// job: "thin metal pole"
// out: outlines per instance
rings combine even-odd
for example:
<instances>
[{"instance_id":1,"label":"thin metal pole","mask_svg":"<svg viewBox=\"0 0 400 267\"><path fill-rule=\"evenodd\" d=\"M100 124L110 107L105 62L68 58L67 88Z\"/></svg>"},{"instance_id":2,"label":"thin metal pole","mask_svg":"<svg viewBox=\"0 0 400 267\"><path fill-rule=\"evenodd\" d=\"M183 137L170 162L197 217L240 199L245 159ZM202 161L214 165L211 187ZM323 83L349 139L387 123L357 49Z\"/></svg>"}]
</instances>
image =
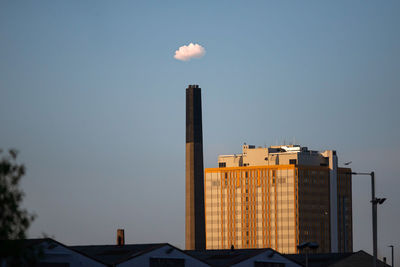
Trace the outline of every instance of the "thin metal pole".
<instances>
[{"instance_id":1,"label":"thin metal pole","mask_svg":"<svg viewBox=\"0 0 400 267\"><path fill-rule=\"evenodd\" d=\"M394 267L394 246L392 245L388 246L391 247L391 259L392 257L391 262L391 266Z\"/></svg>"},{"instance_id":2,"label":"thin metal pole","mask_svg":"<svg viewBox=\"0 0 400 267\"><path fill-rule=\"evenodd\" d=\"M306 267L308 267L308 250L306 250Z\"/></svg>"},{"instance_id":3,"label":"thin metal pole","mask_svg":"<svg viewBox=\"0 0 400 267\"><path fill-rule=\"evenodd\" d=\"M371 201L372 207L372 219L373 243L373 267L376 267L377 265L377 205L375 197L375 177L374 172L371 172L371 189L372 197Z\"/></svg>"},{"instance_id":4,"label":"thin metal pole","mask_svg":"<svg viewBox=\"0 0 400 267\"><path fill-rule=\"evenodd\" d=\"M352 172L352 174L357 175L370 175L371 177L371 195L372 215L372 225L373 245L373 266L376 267L377 265L377 208L378 202L375 196L375 176L374 172L368 173L362 173ZM383 200L380 204L386 199L381 199Z\"/></svg>"},{"instance_id":5,"label":"thin metal pole","mask_svg":"<svg viewBox=\"0 0 400 267\"><path fill-rule=\"evenodd\" d=\"M394 248L392 244L392 267L394 267Z\"/></svg>"},{"instance_id":6,"label":"thin metal pole","mask_svg":"<svg viewBox=\"0 0 400 267\"><path fill-rule=\"evenodd\" d=\"M346 234L347 230L346 225L346 200L345 196L343 196L342 201L342 214L343 232L343 252L347 252L347 239Z\"/></svg>"}]
</instances>

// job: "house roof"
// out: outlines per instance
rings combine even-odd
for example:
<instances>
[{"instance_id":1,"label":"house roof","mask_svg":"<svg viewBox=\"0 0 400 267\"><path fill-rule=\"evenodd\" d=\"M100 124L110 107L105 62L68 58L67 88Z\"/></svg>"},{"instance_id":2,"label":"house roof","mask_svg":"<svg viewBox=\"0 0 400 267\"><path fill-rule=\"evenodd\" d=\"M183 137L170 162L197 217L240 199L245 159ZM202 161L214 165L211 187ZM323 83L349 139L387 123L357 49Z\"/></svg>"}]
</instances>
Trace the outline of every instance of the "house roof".
<instances>
[{"instance_id":1,"label":"house roof","mask_svg":"<svg viewBox=\"0 0 400 267\"><path fill-rule=\"evenodd\" d=\"M329 266L333 267L360 267L371 266L372 262L373 256L369 254L362 250L359 251L354 253L353 252L350 256L340 260ZM378 259L377 263L377 267L389 267L391 266L383 262Z\"/></svg>"},{"instance_id":2,"label":"house roof","mask_svg":"<svg viewBox=\"0 0 400 267\"><path fill-rule=\"evenodd\" d=\"M153 244L140 244L128 245L130 244L120 246L118 245L97 245L75 246L68 246L71 248L82 253L90 256L108 264L117 264L123 262L127 260L151 251L156 249L167 245L170 246L169 244L165 243L157 243Z\"/></svg>"},{"instance_id":3,"label":"house roof","mask_svg":"<svg viewBox=\"0 0 400 267\"><path fill-rule=\"evenodd\" d=\"M311 253L309 254L308 255L308 261L309 267L324 267L329 266L332 264L352 255L354 253L319 253L317 254ZM284 256L300 264L305 266L306 262L306 254L285 254Z\"/></svg>"},{"instance_id":4,"label":"house roof","mask_svg":"<svg viewBox=\"0 0 400 267\"><path fill-rule=\"evenodd\" d=\"M259 254L264 252L269 251L276 253L278 253L273 250L268 248L266 249L246 249L224 250L187 250L186 253L207 263L213 266L218 267L230 266L238 263L253 257Z\"/></svg>"},{"instance_id":5,"label":"house roof","mask_svg":"<svg viewBox=\"0 0 400 267\"><path fill-rule=\"evenodd\" d=\"M105 264L105 263L100 260L82 252L74 249L55 240L50 238L35 238L37 239L33 239L11 240L0 240L0 247L2 251L3 249L3 248L7 248L4 255L8 256L7 254L8 252L10 256L14 255L15 251L19 251L19 249L32 249L36 248L43 243L47 242L51 244L49 247L50 249L54 247L54 243L56 246L58 245L66 248L74 252L82 255L100 263ZM3 251L2 252L1 254L3 254Z\"/></svg>"},{"instance_id":6,"label":"house roof","mask_svg":"<svg viewBox=\"0 0 400 267\"><path fill-rule=\"evenodd\" d=\"M372 255L369 254L362 250L357 252L339 253L334 253L308 254L308 261L309 267L354 267L363 266L363 267L372 265ZM285 256L290 259L296 262L305 266L306 256L305 254L286 254ZM390 266L388 265L378 259L377 266L388 267Z\"/></svg>"}]
</instances>

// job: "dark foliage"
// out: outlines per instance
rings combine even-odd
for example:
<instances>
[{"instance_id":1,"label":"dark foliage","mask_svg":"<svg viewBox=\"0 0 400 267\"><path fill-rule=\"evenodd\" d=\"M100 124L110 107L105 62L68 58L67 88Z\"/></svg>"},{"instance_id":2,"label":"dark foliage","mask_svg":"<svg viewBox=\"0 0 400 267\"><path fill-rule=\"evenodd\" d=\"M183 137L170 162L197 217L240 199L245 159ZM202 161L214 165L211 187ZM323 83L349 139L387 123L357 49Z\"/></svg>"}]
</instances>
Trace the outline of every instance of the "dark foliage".
<instances>
[{"instance_id":1,"label":"dark foliage","mask_svg":"<svg viewBox=\"0 0 400 267\"><path fill-rule=\"evenodd\" d=\"M17 162L17 150L9 150L7 154L0 150L0 231L0 262L6 258L22 259L27 259L32 257L31 253L24 248L23 241L26 236L26 231L31 223L34 219L34 216L24 209L20 208L24 195L23 191L19 187L19 182L25 173L25 169L24 165Z\"/></svg>"}]
</instances>

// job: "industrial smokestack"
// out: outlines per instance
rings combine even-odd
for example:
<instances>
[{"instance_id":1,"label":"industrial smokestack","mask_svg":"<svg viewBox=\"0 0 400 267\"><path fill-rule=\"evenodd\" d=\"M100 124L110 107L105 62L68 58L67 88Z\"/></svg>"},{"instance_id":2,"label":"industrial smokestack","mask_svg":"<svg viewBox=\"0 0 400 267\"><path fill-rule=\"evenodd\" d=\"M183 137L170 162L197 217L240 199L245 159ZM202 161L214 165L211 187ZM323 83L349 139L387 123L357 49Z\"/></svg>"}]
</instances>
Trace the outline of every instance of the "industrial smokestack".
<instances>
[{"instance_id":1,"label":"industrial smokestack","mask_svg":"<svg viewBox=\"0 0 400 267\"><path fill-rule=\"evenodd\" d=\"M185 226L186 236L185 241L187 250L205 250L205 220L204 197L204 180L203 157L202 128L201 88L198 85L189 85L186 91L186 222Z\"/></svg>"},{"instance_id":2,"label":"industrial smokestack","mask_svg":"<svg viewBox=\"0 0 400 267\"><path fill-rule=\"evenodd\" d=\"M124 229L117 229L117 245L120 246L121 246L125 244L124 235Z\"/></svg>"}]
</instances>

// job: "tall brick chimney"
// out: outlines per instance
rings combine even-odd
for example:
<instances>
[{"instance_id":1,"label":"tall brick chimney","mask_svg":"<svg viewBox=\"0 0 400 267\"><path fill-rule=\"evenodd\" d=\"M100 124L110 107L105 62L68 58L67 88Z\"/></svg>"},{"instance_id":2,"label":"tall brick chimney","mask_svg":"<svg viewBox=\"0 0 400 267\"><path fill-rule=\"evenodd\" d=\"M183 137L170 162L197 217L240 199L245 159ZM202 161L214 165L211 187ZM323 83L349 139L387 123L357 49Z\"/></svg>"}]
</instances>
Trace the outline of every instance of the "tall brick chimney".
<instances>
[{"instance_id":1,"label":"tall brick chimney","mask_svg":"<svg viewBox=\"0 0 400 267\"><path fill-rule=\"evenodd\" d=\"M204 197L204 180L203 157L202 128L201 88L198 85L189 85L186 91L186 220L185 229L186 233L185 244L187 250L205 250L205 220Z\"/></svg>"}]
</instances>

